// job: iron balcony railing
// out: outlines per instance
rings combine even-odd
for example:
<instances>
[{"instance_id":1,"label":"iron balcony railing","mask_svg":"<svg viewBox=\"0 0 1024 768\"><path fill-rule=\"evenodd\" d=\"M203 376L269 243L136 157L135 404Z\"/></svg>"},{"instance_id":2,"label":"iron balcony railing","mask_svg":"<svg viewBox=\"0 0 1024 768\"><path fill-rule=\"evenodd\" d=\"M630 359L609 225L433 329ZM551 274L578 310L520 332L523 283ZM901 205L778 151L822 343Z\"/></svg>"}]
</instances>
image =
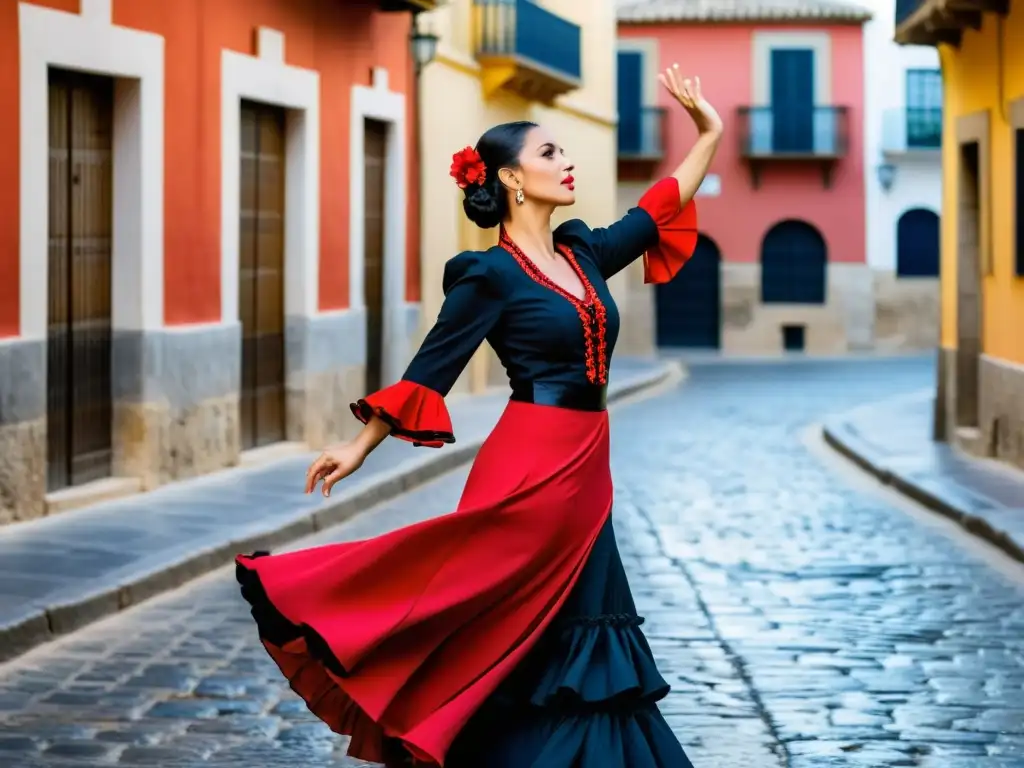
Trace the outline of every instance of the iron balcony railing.
<instances>
[{"instance_id":1,"label":"iron balcony railing","mask_svg":"<svg viewBox=\"0 0 1024 768\"><path fill-rule=\"evenodd\" d=\"M507 57L539 67L548 73L577 82L582 79L581 30L579 26L543 8L530 0L473 0L478 16L477 57Z\"/></svg>"},{"instance_id":2,"label":"iron balcony railing","mask_svg":"<svg viewBox=\"0 0 1024 768\"><path fill-rule=\"evenodd\" d=\"M738 124L742 155L748 157L766 158L775 157L810 157L833 158L845 156L848 145L849 128L848 108L840 106L826 106L782 109L766 106L762 107L740 107L738 111Z\"/></svg>"},{"instance_id":3,"label":"iron balcony railing","mask_svg":"<svg viewBox=\"0 0 1024 768\"><path fill-rule=\"evenodd\" d=\"M924 4L925 0L896 0L895 17L895 24L897 27L912 15Z\"/></svg>"},{"instance_id":4,"label":"iron balcony railing","mask_svg":"<svg viewBox=\"0 0 1024 768\"><path fill-rule=\"evenodd\" d=\"M883 115L882 147L885 152L898 153L937 149L941 148L943 111L941 107L908 107L887 110Z\"/></svg>"},{"instance_id":5,"label":"iron balcony railing","mask_svg":"<svg viewBox=\"0 0 1024 768\"><path fill-rule=\"evenodd\" d=\"M642 107L635 113L619 114L618 133L618 155L620 159L657 159L665 156L665 125L667 110L661 107Z\"/></svg>"}]
</instances>

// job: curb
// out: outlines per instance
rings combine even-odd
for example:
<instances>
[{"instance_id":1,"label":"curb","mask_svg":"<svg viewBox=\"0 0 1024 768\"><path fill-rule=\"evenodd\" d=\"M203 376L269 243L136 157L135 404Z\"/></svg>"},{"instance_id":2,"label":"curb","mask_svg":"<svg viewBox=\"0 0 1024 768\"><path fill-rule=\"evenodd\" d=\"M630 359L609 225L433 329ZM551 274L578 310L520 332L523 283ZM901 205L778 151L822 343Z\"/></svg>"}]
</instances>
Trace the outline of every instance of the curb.
<instances>
[{"instance_id":1,"label":"curb","mask_svg":"<svg viewBox=\"0 0 1024 768\"><path fill-rule=\"evenodd\" d=\"M988 520L967 510L962 506L885 467L882 463L868 458L869 450L858 450L856 437L843 436L844 426L822 426L822 438L833 449L882 482L925 507L957 523L969 533L988 542L1019 562L1024 563L1024 547L1005 532L998 529Z\"/></svg>"},{"instance_id":2,"label":"curb","mask_svg":"<svg viewBox=\"0 0 1024 768\"><path fill-rule=\"evenodd\" d=\"M312 511L303 509L290 519L278 519L240 532L229 541L219 542L206 549L184 548L166 553L146 571L133 567L107 578L107 583L88 592L79 592L55 599L45 608L28 608L24 616L0 628L0 662L9 661L36 647L175 588L232 562L237 553L276 548L350 519L472 461L484 442L484 436L430 452L387 473L353 484ZM671 361L652 371L635 374L608 391L608 407L682 377L682 366Z\"/></svg>"}]
</instances>

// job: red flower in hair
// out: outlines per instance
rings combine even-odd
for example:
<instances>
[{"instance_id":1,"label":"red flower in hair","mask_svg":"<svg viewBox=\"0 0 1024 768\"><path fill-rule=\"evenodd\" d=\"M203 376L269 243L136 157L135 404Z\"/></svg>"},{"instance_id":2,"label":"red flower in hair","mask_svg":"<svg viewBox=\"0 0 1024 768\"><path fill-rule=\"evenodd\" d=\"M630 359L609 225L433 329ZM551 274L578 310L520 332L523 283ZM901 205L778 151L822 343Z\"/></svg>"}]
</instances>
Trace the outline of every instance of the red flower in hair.
<instances>
[{"instance_id":1,"label":"red flower in hair","mask_svg":"<svg viewBox=\"0 0 1024 768\"><path fill-rule=\"evenodd\" d=\"M460 188L464 189L470 186L483 184L486 178L486 167L480 155L473 147L468 146L453 155L450 174Z\"/></svg>"}]
</instances>

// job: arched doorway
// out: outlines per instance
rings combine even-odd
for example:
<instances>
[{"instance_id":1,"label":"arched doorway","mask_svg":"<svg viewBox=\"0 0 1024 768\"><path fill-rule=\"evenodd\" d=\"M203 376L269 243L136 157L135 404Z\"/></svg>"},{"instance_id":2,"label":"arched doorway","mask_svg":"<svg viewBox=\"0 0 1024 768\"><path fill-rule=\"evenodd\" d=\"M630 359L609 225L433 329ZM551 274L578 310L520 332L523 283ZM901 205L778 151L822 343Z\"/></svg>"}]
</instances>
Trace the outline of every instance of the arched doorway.
<instances>
[{"instance_id":1,"label":"arched doorway","mask_svg":"<svg viewBox=\"0 0 1024 768\"><path fill-rule=\"evenodd\" d=\"M938 277L940 265L940 235L939 216L932 211L920 208L906 210L898 219L896 237L896 272L898 277Z\"/></svg>"},{"instance_id":2,"label":"arched doorway","mask_svg":"<svg viewBox=\"0 0 1024 768\"><path fill-rule=\"evenodd\" d=\"M762 284L762 303L824 304L826 299L827 251L824 239L816 228L806 222L795 220L788 220L776 224L765 234L761 248Z\"/></svg>"},{"instance_id":3,"label":"arched doorway","mask_svg":"<svg viewBox=\"0 0 1024 768\"><path fill-rule=\"evenodd\" d=\"M656 286L656 337L658 346L692 348L718 348L720 343L720 252L714 241L704 235L699 235L693 256L672 281Z\"/></svg>"}]
</instances>

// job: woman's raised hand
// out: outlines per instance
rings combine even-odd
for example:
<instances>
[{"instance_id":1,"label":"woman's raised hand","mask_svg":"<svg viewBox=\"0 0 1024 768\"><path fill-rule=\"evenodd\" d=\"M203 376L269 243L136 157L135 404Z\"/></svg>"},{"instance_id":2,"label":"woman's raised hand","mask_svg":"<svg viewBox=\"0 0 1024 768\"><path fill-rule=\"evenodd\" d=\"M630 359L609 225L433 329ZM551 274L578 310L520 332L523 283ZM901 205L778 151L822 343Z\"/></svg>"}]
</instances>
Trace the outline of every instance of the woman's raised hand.
<instances>
[{"instance_id":1,"label":"woman's raised hand","mask_svg":"<svg viewBox=\"0 0 1024 768\"><path fill-rule=\"evenodd\" d=\"M659 80L669 92L684 108L688 112L700 134L720 134L723 130L723 123L717 112L709 102L703 98L699 77L685 78L680 73L678 64L675 64L659 76Z\"/></svg>"}]
</instances>

